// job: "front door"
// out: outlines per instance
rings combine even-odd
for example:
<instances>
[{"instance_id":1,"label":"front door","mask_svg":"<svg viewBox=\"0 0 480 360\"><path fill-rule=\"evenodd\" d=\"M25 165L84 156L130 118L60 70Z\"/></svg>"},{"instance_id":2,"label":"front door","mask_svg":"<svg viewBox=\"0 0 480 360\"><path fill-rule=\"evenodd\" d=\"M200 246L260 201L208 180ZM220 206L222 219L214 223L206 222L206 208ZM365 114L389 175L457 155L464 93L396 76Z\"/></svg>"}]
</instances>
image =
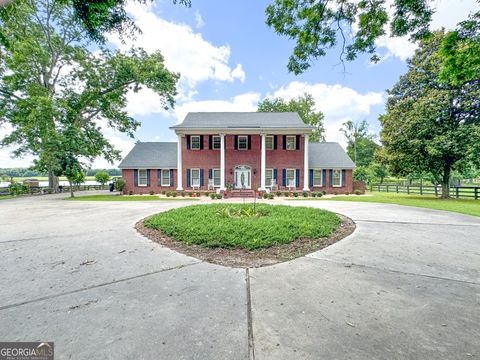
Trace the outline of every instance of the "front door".
<instances>
[{"instance_id":1,"label":"front door","mask_svg":"<svg viewBox=\"0 0 480 360\"><path fill-rule=\"evenodd\" d=\"M251 168L247 166L238 166L235 168L234 179L234 187L237 189L250 189L251 187Z\"/></svg>"}]
</instances>

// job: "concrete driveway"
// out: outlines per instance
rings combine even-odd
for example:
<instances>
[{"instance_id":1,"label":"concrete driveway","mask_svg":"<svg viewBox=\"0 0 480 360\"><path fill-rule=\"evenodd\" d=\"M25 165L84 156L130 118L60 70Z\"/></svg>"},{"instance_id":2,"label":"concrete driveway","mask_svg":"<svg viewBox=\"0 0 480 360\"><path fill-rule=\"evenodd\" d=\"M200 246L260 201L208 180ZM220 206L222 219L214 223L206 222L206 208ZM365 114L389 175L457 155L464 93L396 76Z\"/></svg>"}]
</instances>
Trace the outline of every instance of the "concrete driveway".
<instances>
[{"instance_id":1,"label":"concrete driveway","mask_svg":"<svg viewBox=\"0 0 480 360\"><path fill-rule=\"evenodd\" d=\"M438 211L382 204L317 201L289 201L288 205L321 207L347 215L357 223L357 229L351 236L324 250L293 261L259 269L235 269L209 264L177 253L153 243L136 233L133 226L136 221L153 213L193 203L189 201L134 202L64 202L57 195L0 201L0 341L55 341L56 359L396 359L480 359L480 218Z\"/></svg>"}]
</instances>

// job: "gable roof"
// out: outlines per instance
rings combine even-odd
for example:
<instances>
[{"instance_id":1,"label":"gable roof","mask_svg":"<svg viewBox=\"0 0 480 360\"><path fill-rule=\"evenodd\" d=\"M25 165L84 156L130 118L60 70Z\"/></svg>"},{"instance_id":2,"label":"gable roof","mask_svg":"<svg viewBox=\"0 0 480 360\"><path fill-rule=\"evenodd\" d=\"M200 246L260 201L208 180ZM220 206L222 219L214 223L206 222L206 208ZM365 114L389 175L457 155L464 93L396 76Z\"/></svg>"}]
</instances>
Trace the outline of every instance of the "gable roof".
<instances>
[{"instance_id":1,"label":"gable roof","mask_svg":"<svg viewBox=\"0 0 480 360\"><path fill-rule=\"evenodd\" d=\"M189 112L182 123L171 127L171 129L261 129L263 128L268 129L276 128L301 129L309 130L315 127L305 124L296 112Z\"/></svg>"},{"instance_id":2,"label":"gable roof","mask_svg":"<svg viewBox=\"0 0 480 360\"><path fill-rule=\"evenodd\" d=\"M350 158L339 144L335 142L321 142L317 143L309 143L309 168L322 168L320 169L328 168L326 169L333 168L352 169L356 167L354 162Z\"/></svg>"},{"instance_id":3,"label":"gable roof","mask_svg":"<svg viewBox=\"0 0 480 360\"><path fill-rule=\"evenodd\" d=\"M134 147L122 161L119 165L119 169L145 168L150 169L177 169L177 142L137 142Z\"/></svg>"}]
</instances>

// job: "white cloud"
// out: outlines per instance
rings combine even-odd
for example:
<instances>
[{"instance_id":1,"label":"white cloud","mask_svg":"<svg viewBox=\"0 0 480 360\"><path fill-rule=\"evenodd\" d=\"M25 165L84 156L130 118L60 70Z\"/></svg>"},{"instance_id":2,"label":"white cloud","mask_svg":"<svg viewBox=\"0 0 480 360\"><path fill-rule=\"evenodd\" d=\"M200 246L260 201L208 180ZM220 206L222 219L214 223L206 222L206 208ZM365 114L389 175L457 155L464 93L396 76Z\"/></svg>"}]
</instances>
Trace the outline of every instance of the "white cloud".
<instances>
[{"instance_id":1,"label":"white cloud","mask_svg":"<svg viewBox=\"0 0 480 360\"><path fill-rule=\"evenodd\" d=\"M177 122L179 123L183 121L188 112L210 112L245 112L256 111L258 102L260 101L260 93L246 93L234 97L229 100L214 100L194 101L186 102L181 105L177 105L174 111L177 118Z\"/></svg>"},{"instance_id":2,"label":"white cloud","mask_svg":"<svg viewBox=\"0 0 480 360\"><path fill-rule=\"evenodd\" d=\"M142 115L146 115L154 113L163 113L168 116L168 112L163 107L159 95L152 90L148 88L144 88L136 93L130 90L127 96L128 101L126 109L129 115L133 116Z\"/></svg>"},{"instance_id":3,"label":"white cloud","mask_svg":"<svg viewBox=\"0 0 480 360\"><path fill-rule=\"evenodd\" d=\"M430 29L435 30L442 28L449 30L454 29L458 23L468 18L468 15L478 9L478 3L474 0L458 0L454 1L442 0L437 0L431 4L435 11L430 25ZM413 43L408 40L408 36L391 38L390 35L390 30L387 30L387 34L376 41L377 48L386 48L387 53L382 56L383 60L394 55L404 61L413 55L418 45ZM387 8L390 17L393 16L394 9L391 7L393 0L386 0Z\"/></svg>"},{"instance_id":4,"label":"white cloud","mask_svg":"<svg viewBox=\"0 0 480 360\"><path fill-rule=\"evenodd\" d=\"M204 25L205 27L205 23L199 11L197 9L195 13L196 28L198 29L203 27Z\"/></svg>"},{"instance_id":5,"label":"white cloud","mask_svg":"<svg viewBox=\"0 0 480 360\"><path fill-rule=\"evenodd\" d=\"M366 117L370 114L372 106L382 104L384 100L382 92L369 92L361 94L350 88L339 85L329 85L320 83L316 84L309 84L304 82L294 81L284 87L281 87L268 97L280 97L289 100L301 96L305 93L311 94L316 102L316 111L322 111L325 116L324 124L326 132L326 140L339 142L345 146L345 141L339 130L344 122L348 120L358 121Z\"/></svg>"}]
</instances>

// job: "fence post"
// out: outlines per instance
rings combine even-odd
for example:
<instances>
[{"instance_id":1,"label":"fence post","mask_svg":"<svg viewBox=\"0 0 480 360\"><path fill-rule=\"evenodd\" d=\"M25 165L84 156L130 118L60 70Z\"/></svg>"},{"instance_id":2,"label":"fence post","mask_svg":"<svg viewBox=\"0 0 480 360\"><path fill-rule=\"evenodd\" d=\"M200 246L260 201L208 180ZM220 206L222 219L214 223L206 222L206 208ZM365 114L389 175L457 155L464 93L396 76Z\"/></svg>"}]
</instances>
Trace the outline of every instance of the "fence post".
<instances>
[{"instance_id":1,"label":"fence post","mask_svg":"<svg viewBox=\"0 0 480 360\"><path fill-rule=\"evenodd\" d=\"M478 187L475 187L474 190L474 199L477 200L478 200Z\"/></svg>"},{"instance_id":2,"label":"fence post","mask_svg":"<svg viewBox=\"0 0 480 360\"><path fill-rule=\"evenodd\" d=\"M399 193L399 187L397 183L396 188L396 193Z\"/></svg>"},{"instance_id":3,"label":"fence post","mask_svg":"<svg viewBox=\"0 0 480 360\"><path fill-rule=\"evenodd\" d=\"M388 194L389 190L389 185L388 184L386 185L387 191L386 191Z\"/></svg>"},{"instance_id":4,"label":"fence post","mask_svg":"<svg viewBox=\"0 0 480 360\"><path fill-rule=\"evenodd\" d=\"M410 193L409 185L405 186L407 187L407 194L411 194Z\"/></svg>"},{"instance_id":5,"label":"fence post","mask_svg":"<svg viewBox=\"0 0 480 360\"><path fill-rule=\"evenodd\" d=\"M434 184L435 197L438 197L438 189L436 184Z\"/></svg>"},{"instance_id":6,"label":"fence post","mask_svg":"<svg viewBox=\"0 0 480 360\"><path fill-rule=\"evenodd\" d=\"M423 195L423 187L421 183L420 188L420 195Z\"/></svg>"},{"instance_id":7,"label":"fence post","mask_svg":"<svg viewBox=\"0 0 480 360\"><path fill-rule=\"evenodd\" d=\"M456 187L456 197L458 200L459 196L459 187Z\"/></svg>"}]
</instances>

